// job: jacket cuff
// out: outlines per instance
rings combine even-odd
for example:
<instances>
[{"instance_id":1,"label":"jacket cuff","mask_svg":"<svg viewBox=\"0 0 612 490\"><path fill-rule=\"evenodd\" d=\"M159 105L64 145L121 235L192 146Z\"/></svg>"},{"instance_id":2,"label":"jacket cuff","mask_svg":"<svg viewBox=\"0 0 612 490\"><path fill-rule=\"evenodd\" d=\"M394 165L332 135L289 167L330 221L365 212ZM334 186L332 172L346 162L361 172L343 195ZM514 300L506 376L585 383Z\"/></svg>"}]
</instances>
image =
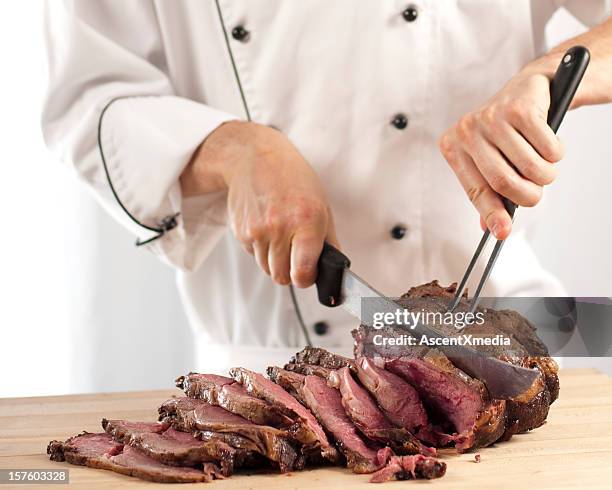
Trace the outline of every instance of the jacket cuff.
<instances>
[{"instance_id":1,"label":"jacket cuff","mask_svg":"<svg viewBox=\"0 0 612 490\"><path fill-rule=\"evenodd\" d=\"M160 236L148 244L149 248L170 264L188 270L193 270L199 265L225 232L226 216L226 193L217 193L195 198L183 199L178 179L197 148L208 135L223 123L238 118L234 116L187 99L173 96L136 96L112 100L101 113L98 134L99 149L111 189L119 204L132 220L142 227L141 241Z\"/></svg>"}]
</instances>

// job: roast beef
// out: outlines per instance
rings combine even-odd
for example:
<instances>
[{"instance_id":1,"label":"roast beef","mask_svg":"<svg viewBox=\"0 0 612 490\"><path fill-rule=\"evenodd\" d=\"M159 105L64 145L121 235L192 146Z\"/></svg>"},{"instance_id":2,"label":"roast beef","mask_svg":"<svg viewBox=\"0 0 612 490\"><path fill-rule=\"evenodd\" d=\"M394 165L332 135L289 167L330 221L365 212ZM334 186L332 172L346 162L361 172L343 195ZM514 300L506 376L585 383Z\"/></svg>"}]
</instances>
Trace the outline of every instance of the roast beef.
<instances>
[{"instance_id":1,"label":"roast beef","mask_svg":"<svg viewBox=\"0 0 612 490\"><path fill-rule=\"evenodd\" d=\"M230 475L237 468L275 466L283 472L302 469L306 463L343 462L356 473L372 473L371 482L383 482L391 479L436 478L445 474L446 464L433 457L435 450L422 444L442 446L453 442L459 451L486 445L539 426L545 421L549 406L558 396L557 366L535 334L535 328L516 312L481 309L485 322L464 327L460 334L493 336L500 333L510 340L510 345L482 347L487 353L507 362L539 370L540 377L530 390L511 400L492 400L482 382L457 369L442 352L428 347L376 346L372 341L376 333L396 337L408 332L400 327L387 326L377 330L362 325L352 333L355 339L355 360L310 346L297 353L284 368L268 367L268 378L244 368L233 368L230 377L192 373L176 380L187 396L168 400L159 408L160 423L102 420L106 434L83 433L64 442L51 441L47 449L51 459L100 468L159 482L202 482ZM435 313L446 312L456 287L443 288L435 281L412 289L398 301L407 309ZM458 335L456 328L443 323L431 325L449 335ZM467 311L468 305L464 296L456 311Z\"/></svg>"},{"instance_id":2,"label":"roast beef","mask_svg":"<svg viewBox=\"0 0 612 490\"><path fill-rule=\"evenodd\" d=\"M167 465L146 455L133 447L116 442L109 433L85 433L70 438L64 442L58 441L51 441L46 449L52 461L66 461L72 464L104 469L150 481L166 483L181 483L208 482L217 478L223 478L223 474L214 463L205 462L200 468Z\"/></svg>"},{"instance_id":3,"label":"roast beef","mask_svg":"<svg viewBox=\"0 0 612 490\"><path fill-rule=\"evenodd\" d=\"M385 416L365 389L354 380L349 368L345 367L338 370L329 372L328 385L339 389L344 409L359 431L369 439L380 442L390 447L398 454L415 454L420 453L435 456L437 450L424 446L406 427L395 427Z\"/></svg>"},{"instance_id":4,"label":"roast beef","mask_svg":"<svg viewBox=\"0 0 612 490\"><path fill-rule=\"evenodd\" d=\"M102 426L117 442L132 446L144 454L164 464L175 466L198 466L205 462L219 463L223 473L226 477L232 474L235 466L242 466L249 455L247 451L235 449L222 441L202 441L185 432L174 430L168 423L150 422L130 422L122 420L112 420L102 419Z\"/></svg>"},{"instance_id":5,"label":"roast beef","mask_svg":"<svg viewBox=\"0 0 612 490\"><path fill-rule=\"evenodd\" d=\"M415 387L431 412L438 414L438 423L449 422L456 433L453 438L456 448L460 451L490 445L503 435L505 428L505 400L490 400L483 384L454 367L446 357L429 351L422 357L415 356L386 359L385 367L406 380Z\"/></svg>"},{"instance_id":6,"label":"roast beef","mask_svg":"<svg viewBox=\"0 0 612 490\"><path fill-rule=\"evenodd\" d=\"M318 453L328 461L337 461L338 453L327 437L321 426L310 411L305 408L299 401L279 385L259 374L243 368L231 368L230 373L233 378L245 387L249 393L266 401L282 413L292 418L299 424L298 429L293 432L293 436L304 445L303 452L308 458L313 453Z\"/></svg>"},{"instance_id":7,"label":"roast beef","mask_svg":"<svg viewBox=\"0 0 612 490\"><path fill-rule=\"evenodd\" d=\"M203 399L211 404L219 406L233 413L241 416L257 424L268 425L275 427L290 427L293 422L290 418L280 412L264 400L249 394L246 389L232 378L211 374L191 373L176 380L176 385L183 390L188 397Z\"/></svg>"},{"instance_id":8,"label":"roast beef","mask_svg":"<svg viewBox=\"0 0 612 490\"><path fill-rule=\"evenodd\" d=\"M353 332L356 342L356 354L383 355L378 362L387 370L399 376L415 388L425 406L432 423L441 427L442 432L455 432L448 442L452 440L459 451L489 445L501 437L505 429L505 400L490 400L486 389L481 382L472 378L454 366L440 351L423 347L384 347L378 352L372 352L372 337L382 332L384 335L395 336L399 333L392 327L385 327L379 330L362 326ZM445 443L443 437L438 443Z\"/></svg>"},{"instance_id":9,"label":"roast beef","mask_svg":"<svg viewBox=\"0 0 612 490\"><path fill-rule=\"evenodd\" d=\"M168 399L159 407L160 420L171 424L175 429L185 432L189 432L203 440L214 441L221 440L235 448L259 453L277 464L281 472L285 472L303 468L304 460L298 453L293 445L287 432L268 426L255 424L220 407L212 405L204 400L185 397Z\"/></svg>"},{"instance_id":10,"label":"roast beef","mask_svg":"<svg viewBox=\"0 0 612 490\"><path fill-rule=\"evenodd\" d=\"M546 419L550 404L558 397L559 383L557 374L558 368L554 360L550 358L546 347L537 336L535 327L516 311L485 309L479 308L478 312L483 314L483 324L474 323L466 326L459 331L453 326L439 324L434 326L450 335L460 335L465 334L491 337L497 334L502 334L511 341L509 346L484 345L478 348L502 360L525 367L538 369L542 377L533 385L532 389L513 400L508 400L506 405L507 417L507 426L504 436L505 440L514 433L526 431L541 426ZM445 288L440 286L437 281L410 289L398 302L410 310L423 310L433 312L445 312L455 293L456 284ZM459 304L456 311L467 311L469 307L467 297L464 297Z\"/></svg>"}]
</instances>

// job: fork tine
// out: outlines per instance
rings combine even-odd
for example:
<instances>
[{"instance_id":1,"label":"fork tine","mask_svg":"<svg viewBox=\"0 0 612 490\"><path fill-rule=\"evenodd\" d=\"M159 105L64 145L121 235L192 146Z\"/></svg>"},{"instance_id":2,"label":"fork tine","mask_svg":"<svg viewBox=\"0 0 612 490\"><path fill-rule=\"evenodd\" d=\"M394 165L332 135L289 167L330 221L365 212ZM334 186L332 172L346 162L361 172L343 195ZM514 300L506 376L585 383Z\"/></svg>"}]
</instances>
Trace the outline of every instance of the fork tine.
<instances>
[{"instance_id":1,"label":"fork tine","mask_svg":"<svg viewBox=\"0 0 612 490\"><path fill-rule=\"evenodd\" d=\"M505 240L498 240L495 245L484 271L471 302L469 312L474 313L477 306L478 306L480 294L491 273L497 259L503 246ZM515 213L518 206L507 198L503 198L503 203L506 210L510 216L513 223L514 221Z\"/></svg>"},{"instance_id":2,"label":"fork tine","mask_svg":"<svg viewBox=\"0 0 612 490\"><path fill-rule=\"evenodd\" d=\"M490 231L487 229L484 233L478 246L457 289L453 302L448 311L453 312L456 308L460 301L467 282L472 271L490 236Z\"/></svg>"},{"instance_id":3,"label":"fork tine","mask_svg":"<svg viewBox=\"0 0 612 490\"><path fill-rule=\"evenodd\" d=\"M480 294L484 286L490 275L494 265L499 255L505 241L506 240L498 240L495 245L485 269L479 283L471 302L469 312L474 313L478 305L479 301Z\"/></svg>"}]
</instances>

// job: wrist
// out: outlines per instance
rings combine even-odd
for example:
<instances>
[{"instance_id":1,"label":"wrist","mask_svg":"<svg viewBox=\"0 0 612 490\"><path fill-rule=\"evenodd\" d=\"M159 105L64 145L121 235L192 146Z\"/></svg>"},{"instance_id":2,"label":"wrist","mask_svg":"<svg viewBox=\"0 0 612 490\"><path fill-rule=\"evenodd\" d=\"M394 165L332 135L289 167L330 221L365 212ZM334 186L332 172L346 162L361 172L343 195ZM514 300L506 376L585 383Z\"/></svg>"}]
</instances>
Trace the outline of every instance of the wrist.
<instances>
[{"instance_id":1,"label":"wrist","mask_svg":"<svg viewBox=\"0 0 612 490\"><path fill-rule=\"evenodd\" d=\"M206 138L194 153L189 163L183 172L180 179L183 195L192 196L227 190L233 176L240 165L249 160L254 152L254 146L257 139L254 134L259 125L252 123L235 120L223 123L211 133Z\"/></svg>"}]
</instances>

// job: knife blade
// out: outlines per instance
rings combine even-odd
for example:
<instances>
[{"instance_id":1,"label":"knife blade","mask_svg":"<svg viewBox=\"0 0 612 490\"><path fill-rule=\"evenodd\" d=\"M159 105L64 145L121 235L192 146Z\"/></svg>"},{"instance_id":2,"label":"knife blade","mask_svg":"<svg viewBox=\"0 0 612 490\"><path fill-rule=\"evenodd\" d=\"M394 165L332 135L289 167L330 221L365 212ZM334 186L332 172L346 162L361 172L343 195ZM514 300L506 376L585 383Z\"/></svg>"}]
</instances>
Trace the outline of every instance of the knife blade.
<instances>
[{"instance_id":1,"label":"knife blade","mask_svg":"<svg viewBox=\"0 0 612 490\"><path fill-rule=\"evenodd\" d=\"M374 313L395 315L398 310L403 311L404 307L383 295L371 286L366 281L350 270L350 260L332 245L325 243L318 263L318 275L316 283L319 300L323 305L330 307L342 306L348 312L360 320L362 324L375 328L373 324ZM516 398L530 390L540 375L538 370L513 365L466 346L456 345L436 345L436 349L442 351L456 367L484 383L492 397L498 399L509 399ZM425 336L431 339L448 338L449 336L422 322L417 321L405 328L405 333L414 336ZM401 324L393 328L402 328Z\"/></svg>"}]
</instances>

